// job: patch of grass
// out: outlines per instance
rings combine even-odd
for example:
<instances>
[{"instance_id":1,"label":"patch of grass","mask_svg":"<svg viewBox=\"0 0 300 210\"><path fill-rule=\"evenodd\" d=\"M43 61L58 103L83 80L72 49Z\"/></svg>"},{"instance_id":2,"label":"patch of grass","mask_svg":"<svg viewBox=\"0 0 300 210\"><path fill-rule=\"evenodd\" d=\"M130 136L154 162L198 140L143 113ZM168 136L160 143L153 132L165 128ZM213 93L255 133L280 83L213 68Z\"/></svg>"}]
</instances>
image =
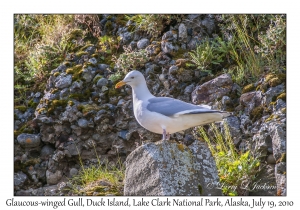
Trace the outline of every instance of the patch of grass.
<instances>
[{"instance_id":1,"label":"patch of grass","mask_svg":"<svg viewBox=\"0 0 300 210\"><path fill-rule=\"evenodd\" d=\"M93 144L94 149L98 162L97 166L92 166L87 168L84 166L80 154L79 156L79 160L81 168L78 175L72 177L70 181L73 186L72 191L76 194L81 194L85 193L92 196L94 192L100 193L97 195L106 195L110 194L117 195L123 195L123 182L125 175L125 167L123 163L119 160L116 165L110 166L109 162L102 164L96 151L96 146ZM109 183L109 185L103 186L99 185L92 185L97 181L104 181ZM82 190L78 191L78 185Z\"/></svg>"},{"instance_id":2,"label":"patch of grass","mask_svg":"<svg viewBox=\"0 0 300 210\"><path fill-rule=\"evenodd\" d=\"M201 136L207 144L216 162L216 165L219 173L220 181L223 187L222 190L225 195L233 196L238 195L245 195L249 189L244 189L244 186L250 186L255 180L255 175L259 172L260 161L256 158L248 151L244 153L239 153L236 149L230 134L228 125L224 124L224 133L222 134L216 126L215 124L211 124L210 127L213 134L210 135L201 125L199 128L199 132Z\"/></svg>"}]
</instances>

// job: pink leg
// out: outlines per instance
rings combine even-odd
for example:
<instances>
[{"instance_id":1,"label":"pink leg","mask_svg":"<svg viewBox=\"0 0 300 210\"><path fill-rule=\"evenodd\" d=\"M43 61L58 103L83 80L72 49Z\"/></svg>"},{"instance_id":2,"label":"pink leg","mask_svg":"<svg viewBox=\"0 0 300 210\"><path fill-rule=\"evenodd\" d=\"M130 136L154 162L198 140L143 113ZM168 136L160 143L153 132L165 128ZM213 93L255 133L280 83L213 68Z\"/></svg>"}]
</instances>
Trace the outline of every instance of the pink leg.
<instances>
[{"instance_id":1,"label":"pink leg","mask_svg":"<svg viewBox=\"0 0 300 210\"><path fill-rule=\"evenodd\" d=\"M163 139L161 140L166 140L166 131L167 130L163 129Z\"/></svg>"},{"instance_id":2,"label":"pink leg","mask_svg":"<svg viewBox=\"0 0 300 210\"><path fill-rule=\"evenodd\" d=\"M169 140L170 138L170 134L165 131L167 130L163 129L163 140Z\"/></svg>"}]
</instances>

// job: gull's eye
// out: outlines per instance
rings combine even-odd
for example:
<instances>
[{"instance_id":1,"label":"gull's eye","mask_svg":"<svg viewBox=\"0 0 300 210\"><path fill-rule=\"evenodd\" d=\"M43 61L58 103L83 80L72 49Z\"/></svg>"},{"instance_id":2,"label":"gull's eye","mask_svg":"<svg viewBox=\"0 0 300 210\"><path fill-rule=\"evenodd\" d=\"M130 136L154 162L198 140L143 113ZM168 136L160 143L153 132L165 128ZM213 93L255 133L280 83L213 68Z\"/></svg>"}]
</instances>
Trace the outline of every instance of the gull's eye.
<instances>
[{"instance_id":1,"label":"gull's eye","mask_svg":"<svg viewBox=\"0 0 300 210\"><path fill-rule=\"evenodd\" d=\"M131 77L131 79L134 79L134 77Z\"/></svg>"}]
</instances>

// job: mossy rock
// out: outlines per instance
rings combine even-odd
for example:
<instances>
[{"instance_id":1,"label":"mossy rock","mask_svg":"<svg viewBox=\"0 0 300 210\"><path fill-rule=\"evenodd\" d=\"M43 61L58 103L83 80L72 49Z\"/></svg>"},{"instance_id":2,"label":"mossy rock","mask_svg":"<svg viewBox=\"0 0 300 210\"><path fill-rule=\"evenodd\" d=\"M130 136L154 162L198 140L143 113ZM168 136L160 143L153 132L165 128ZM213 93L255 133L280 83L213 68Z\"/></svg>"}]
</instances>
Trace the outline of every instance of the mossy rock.
<instances>
[{"instance_id":1,"label":"mossy rock","mask_svg":"<svg viewBox=\"0 0 300 210\"><path fill-rule=\"evenodd\" d=\"M255 90L255 85L253 84L249 84L245 86L242 91L242 94L245 93Z\"/></svg>"},{"instance_id":2,"label":"mossy rock","mask_svg":"<svg viewBox=\"0 0 300 210\"><path fill-rule=\"evenodd\" d=\"M269 83L270 87L274 87L279 85L283 82L277 77L270 79L268 83Z\"/></svg>"},{"instance_id":3,"label":"mossy rock","mask_svg":"<svg viewBox=\"0 0 300 210\"><path fill-rule=\"evenodd\" d=\"M250 118L253 122L261 118L263 114L264 110L264 107L263 106L259 106L255 108L250 112Z\"/></svg>"},{"instance_id":4,"label":"mossy rock","mask_svg":"<svg viewBox=\"0 0 300 210\"><path fill-rule=\"evenodd\" d=\"M73 93L69 95L69 99L75 99L79 101L84 101L88 100L91 94L91 91L88 89L86 90L81 93Z\"/></svg>"},{"instance_id":5,"label":"mossy rock","mask_svg":"<svg viewBox=\"0 0 300 210\"><path fill-rule=\"evenodd\" d=\"M85 114L91 111L98 111L102 109L102 108L95 104L88 104L84 105L80 104L77 106L78 111L80 111Z\"/></svg>"}]
</instances>

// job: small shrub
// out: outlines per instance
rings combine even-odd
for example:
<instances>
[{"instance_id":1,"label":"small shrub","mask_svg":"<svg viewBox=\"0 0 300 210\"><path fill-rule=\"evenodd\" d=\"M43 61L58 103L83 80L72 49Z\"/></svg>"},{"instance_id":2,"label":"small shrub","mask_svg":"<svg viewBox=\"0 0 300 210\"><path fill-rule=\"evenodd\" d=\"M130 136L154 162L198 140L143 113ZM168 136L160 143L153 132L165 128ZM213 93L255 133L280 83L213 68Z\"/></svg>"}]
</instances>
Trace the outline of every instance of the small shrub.
<instances>
[{"instance_id":1,"label":"small shrub","mask_svg":"<svg viewBox=\"0 0 300 210\"><path fill-rule=\"evenodd\" d=\"M199 132L201 136L205 141L208 145L211 152L216 162L216 165L219 173L220 181L224 195L228 195L232 196L237 195L246 195L249 189L244 187L252 184L255 179L255 175L259 172L260 161L255 157L248 151L244 153L240 153L236 150L229 131L228 125L224 124L224 134L221 133L214 123L210 125L213 134L211 136L201 125L199 128Z\"/></svg>"},{"instance_id":2,"label":"small shrub","mask_svg":"<svg viewBox=\"0 0 300 210\"><path fill-rule=\"evenodd\" d=\"M122 53L117 59L114 55L112 60L115 62L116 66L119 70L123 71L126 73L131 69L136 69L142 67L145 63L149 61L149 57L147 51L144 49L137 51L132 51L128 48L124 47L124 51L126 52Z\"/></svg>"},{"instance_id":3,"label":"small shrub","mask_svg":"<svg viewBox=\"0 0 300 210\"><path fill-rule=\"evenodd\" d=\"M200 71L207 72L211 74L213 65L219 65L223 62L225 57L228 52L228 47L226 43L219 37L216 37L216 38L212 40L206 39L204 42L197 46L196 50L191 51L193 52L188 52L191 58L191 62L193 62L197 67Z\"/></svg>"}]
</instances>

